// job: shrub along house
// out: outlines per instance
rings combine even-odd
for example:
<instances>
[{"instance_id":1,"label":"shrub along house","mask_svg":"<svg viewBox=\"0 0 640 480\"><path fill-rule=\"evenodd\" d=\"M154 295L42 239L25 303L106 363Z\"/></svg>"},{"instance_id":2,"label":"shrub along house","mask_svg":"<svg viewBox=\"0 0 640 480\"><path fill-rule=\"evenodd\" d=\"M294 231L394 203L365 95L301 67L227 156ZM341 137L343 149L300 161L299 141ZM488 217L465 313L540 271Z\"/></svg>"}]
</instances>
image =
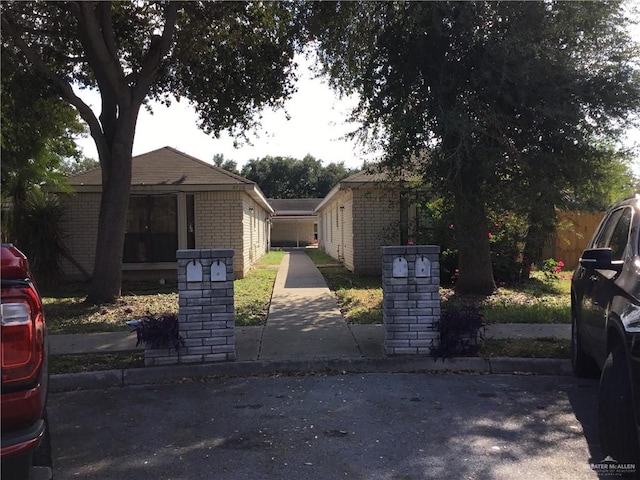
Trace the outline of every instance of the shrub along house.
<instances>
[{"instance_id":1,"label":"shrub along house","mask_svg":"<svg viewBox=\"0 0 640 480\"><path fill-rule=\"evenodd\" d=\"M366 275L377 275L381 273L381 245L404 245L417 240L419 233L424 233L427 223L416 206L415 197L420 191L409 187L409 182L401 180L390 180L388 175L363 171L342 180L329 192L316 209L319 227L318 244L321 250L343 263L346 268L356 273Z\"/></svg>"},{"instance_id":2,"label":"shrub along house","mask_svg":"<svg viewBox=\"0 0 640 480\"><path fill-rule=\"evenodd\" d=\"M133 158L132 165L132 188L127 218L123 264L123 277L135 279L176 277L176 249L230 248L235 250L234 269L236 278L242 278L256 260L267 252L269 243L269 220L274 211L255 183L169 147L165 147ZM75 193L71 195L58 193L65 208L64 230L67 235L66 243L70 253L79 266L91 275L93 268L102 182L100 168L69 177L68 182ZM65 276L71 279L81 277L80 269L65 260L62 265Z\"/></svg>"}]
</instances>

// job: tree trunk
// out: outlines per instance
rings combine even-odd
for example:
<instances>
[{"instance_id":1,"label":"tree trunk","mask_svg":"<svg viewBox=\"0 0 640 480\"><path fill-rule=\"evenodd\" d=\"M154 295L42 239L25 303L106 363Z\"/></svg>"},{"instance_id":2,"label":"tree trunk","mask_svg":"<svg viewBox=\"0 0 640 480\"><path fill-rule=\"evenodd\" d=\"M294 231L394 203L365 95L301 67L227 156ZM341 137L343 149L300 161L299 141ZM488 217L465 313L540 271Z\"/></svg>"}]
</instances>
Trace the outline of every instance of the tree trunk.
<instances>
[{"instance_id":1,"label":"tree trunk","mask_svg":"<svg viewBox=\"0 0 640 480\"><path fill-rule=\"evenodd\" d=\"M490 295L495 290L496 286L494 281L487 222L485 209L481 201L474 201L475 195L470 195L460 190L456 195L455 215L456 219L455 227L458 247L458 264L459 272L456 282L455 291L460 294L467 294Z\"/></svg>"},{"instance_id":2,"label":"tree trunk","mask_svg":"<svg viewBox=\"0 0 640 480\"><path fill-rule=\"evenodd\" d=\"M122 266L126 221L131 186L132 170L132 149L138 112L139 108L132 107L128 112L123 112L117 121L117 132L110 146L110 158L104 158L101 154L100 159L102 171L102 191L94 265L93 277L86 302L94 304L113 303L121 294Z\"/></svg>"},{"instance_id":3,"label":"tree trunk","mask_svg":"<svg viewBox=\"0 0 640 480\"><path fill-rule=\"evenodd\" d=\"M543 259L542 255L545 244L550 235L554 232L556 224L556 216L553 203L545 200L540 200L532 205L529 214L529 226L525 242L524 255L525 262L529 265L534 264L539 266Z\"/></svg>"}]
</instances>

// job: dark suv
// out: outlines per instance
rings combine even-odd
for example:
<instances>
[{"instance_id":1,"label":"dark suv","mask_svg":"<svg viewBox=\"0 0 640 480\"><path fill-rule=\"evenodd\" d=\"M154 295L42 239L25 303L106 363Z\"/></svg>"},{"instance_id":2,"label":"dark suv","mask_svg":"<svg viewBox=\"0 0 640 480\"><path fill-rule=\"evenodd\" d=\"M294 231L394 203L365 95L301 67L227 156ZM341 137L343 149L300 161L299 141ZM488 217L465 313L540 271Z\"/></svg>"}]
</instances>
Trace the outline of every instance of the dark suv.
<instances>
[{"instance_id":1,"label":"dark suv","mask_svg":"<svg viewBox=\"0 0 640 480\"><path fill-rule=\"evenodd\" d=\"M640 472L640 245L640 194L618 203L608 211L581 257L574 273L571 290L572 312L572 366L577 376L595 376L600 370L599 417L599 431L603 454L617 461L636 465L636 473Z\"/></svg>"},{"instance_id":2,"label":"dark suv","mask_svg":"<svg viewBox=\"0 0 640 480\"><path fill-rule=\"evenodd\" d=\"M46 327L41 301L30 274L26 257L12 245L2 244L0 248L1 301L0 318L1 350L1 389L0 400L1 424L1 469L2 479L38 480L52 478L49 433L45 414L48 381Z\"/></svg>"}]
</instances>

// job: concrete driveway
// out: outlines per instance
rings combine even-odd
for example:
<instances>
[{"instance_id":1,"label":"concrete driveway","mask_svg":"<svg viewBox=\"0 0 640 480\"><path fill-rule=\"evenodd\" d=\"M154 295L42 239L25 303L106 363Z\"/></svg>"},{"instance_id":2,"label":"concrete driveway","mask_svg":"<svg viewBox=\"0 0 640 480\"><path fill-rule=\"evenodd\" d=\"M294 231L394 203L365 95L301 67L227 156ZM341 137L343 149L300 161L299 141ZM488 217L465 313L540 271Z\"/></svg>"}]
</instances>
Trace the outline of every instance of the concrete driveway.
<instances>
[{"instance_id":1,"label":"concrete driveway","mask_svg":"<svg viewBox=\"0 0 640 480\"><path fill-rule=\"evenodd\" d=\"M482 375L378 374L354 374L330 376L279 376L218 379L55 393L50 396L49 409L56 479L292 479L379 479L402 480L435 479L597 479L589 463L602 461L596 438L596 382L568 377Z\"/></svg>"}]
</instances>

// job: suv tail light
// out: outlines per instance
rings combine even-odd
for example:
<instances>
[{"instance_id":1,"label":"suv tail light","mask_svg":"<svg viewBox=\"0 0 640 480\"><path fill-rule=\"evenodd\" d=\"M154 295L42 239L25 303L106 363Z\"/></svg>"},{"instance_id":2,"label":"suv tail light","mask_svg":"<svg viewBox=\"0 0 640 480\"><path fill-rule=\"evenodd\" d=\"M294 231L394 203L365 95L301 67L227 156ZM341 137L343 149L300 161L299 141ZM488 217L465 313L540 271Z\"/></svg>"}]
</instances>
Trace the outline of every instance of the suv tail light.
<instances>
[{"instance_id":1,"label":"suv tail light","mask_svg":"<svg viewBox=\"0 0 640 480\"><path fill-rule=\"evenodd\" d=\"M32 382L36 380L43 362L44 352L44 319L42 311L42 305L32 284L28 281L11 281L9 286L3 280L2 299L0 312L1 328L1 347L0 351L1 363L1 375L3 387Z\"/></svg>"}]
</instances>

